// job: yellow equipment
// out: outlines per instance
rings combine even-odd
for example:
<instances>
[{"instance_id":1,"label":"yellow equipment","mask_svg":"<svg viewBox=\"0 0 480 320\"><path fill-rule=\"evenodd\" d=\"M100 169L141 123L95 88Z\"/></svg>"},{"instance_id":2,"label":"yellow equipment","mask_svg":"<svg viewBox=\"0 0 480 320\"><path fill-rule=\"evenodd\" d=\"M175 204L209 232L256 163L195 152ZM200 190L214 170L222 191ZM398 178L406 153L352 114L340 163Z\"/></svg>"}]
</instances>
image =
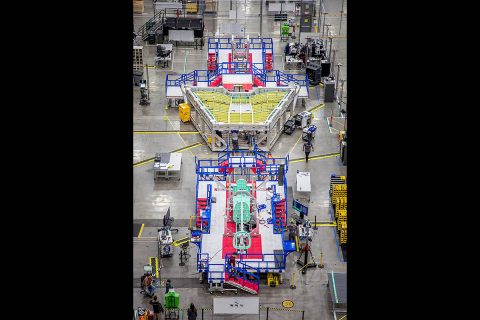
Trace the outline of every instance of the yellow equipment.
<instances>
[{"instance_id":1,"label":"yellow equipment","mask_svg":"<svg viewBox=\"0 0 480 320\"><path fill-rule=\"evenodd\" d=\"M186 6L186 12L189 13L197 13L198 9L197 3L187 3Z\"/></svg>"},{"instance_id":2,"label":"yellow equipment","mask_svg":"<svg viewBox=\"0 0 480 320\"><path fill-rule=\"evenodd\" d=\"M274 273L268 273L267 276L267 285L273 287L275 287L279 285L279 282L278 275Z\"/></svg>"},{"instance_id":3,"label":"yellow equipment","mask_svg":"<svg viewBox=\"0 0 480 320\"><path fill-rule=\"evenodd\" d=\"M186 122L190 121L190 106L186 103L183 103L179 104L179 117L182 122Z\"/></svg>"},{"instance_id":4,"label":"yellow equipment","mask_svg":"<svg viewBox=\"0 0 480 320\"><path fill-rule=\"evenodd\" d=\"M153 267L152 275L153 275L157 278L159 278L159 274L158 259L157 257L149 257L148 260L148 264Z\"/></svg>"},{"instance_id":5,"label":"yellow equipment","mask_svg":"<svg viewBox=\"0 0 480 320\"><path fill-rule=\"evenodd\" d=\"M174 241L173 244L173 245L177 247L189 242L190 240L190 236L180 239Z\"/></svg>"}]
</instances>

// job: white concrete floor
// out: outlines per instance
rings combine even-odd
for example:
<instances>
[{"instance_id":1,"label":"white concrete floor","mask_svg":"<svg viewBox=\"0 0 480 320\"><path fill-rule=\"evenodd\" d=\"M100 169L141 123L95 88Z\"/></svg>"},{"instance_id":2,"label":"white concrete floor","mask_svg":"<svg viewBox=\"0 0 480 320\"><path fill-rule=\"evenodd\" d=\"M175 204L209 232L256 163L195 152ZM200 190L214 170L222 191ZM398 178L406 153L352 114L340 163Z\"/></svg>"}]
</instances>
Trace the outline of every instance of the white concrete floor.
<instances>
[{"instance_id":1,"label":"white concrete floor","mask_svg":"<svg viewBox=\"0 0 480 320\"><path fill-rule=\"evenodd\" d=\"M134 167L134 222L145 223L142 238L155 236L159 221L170 207L171 213L180 229L176 239L187 235L188 217L195 211L195 180L194 157L213 158L217 155L203 145L183 152L183 171L181 181L154 182L150 163ZM315 233L312 250L316 257L322 250L325 269L310 269L305 276L296 275L297 290L291 290L287 280L278 288L269 288L262 282L259 295L262 306L281 308L282 299L294 300L296 310L305 310L305 319L333 319L328 291L325 285L327 271L346 272L346 264L340 259L332 227L320 227ZM151 105L145 107L139 105L139 87L133 87L134 95L133 107L134 117L134 130L196 130L190 123L184 124L179 119L177 109L166 109L165 86L166 74L190 72L196 69L206 69L206 47L198 50L191 48L175 48L172 70L149 69ZM291 163L287 175L289 187L294 186L296 170L309 170L313 178L310 211L312 220L315 215L318 220L329 220L328 207L329 178L332 173L346 175L346 169L336 157L323 159ZM172 258L162 260L162 279L171 278L174 286L181 295L181 305L185 306L192 302L199 308L212 306L212 296L198 283L195 262L196 247L192 246L190 251L192 257L185 267L179 267L178 248ZM168 152L204 140L197 134L134 134L134 163L151 157L157 152ZM338 135L330 132L326 118L339 115L337 105L327 103L325 107L314 112L313 124L318 127L313 151L310 156L338 152ZM149 256L156 256L156 243L136 240L134 244L134 306L147 306L148 302L139 293L139 279ZM281 136L272 152L274 156L290 155L290 159L303 158L301 133L298 129L294 134ZM263 36L273 37L275 54L274 69L283 70L281 58L284 44L279 39L280 22L274 22L272 16L263 16ZM219 29L219 23L228 22L229 1L220 1L217 16L204 16L209 36ZM260 2L249 0L247 4L247 33L254 34L259 32L260 19L258 15ZM342 0L324 0L328 24L333 24L338 33ZM333 45L338 49L335 59L343 64L341 68L342 76L346 78L346 38L336 38ZM151 0L146 0L144 15L134 14L134 22L136 30L154 14ZM310 98L306 102L307 109L320 104L323 100L322 89L310 88ZM270 310L270 319L301 319L301 313ZM291 253L287 259L286 279L298 268L295 264L298 253ZM155 52L155 46L146 46L145 51L145 62L152 65ZM223 316L217 319L252 319L252 316L234 317ZM211 310L206 310L204 319L212 319ZM342 22L342 36L346 31L346 16ZM159 297L163 300L163 289L158 289ZM300 102L297 107L299 112L303 110ZM268 12L265 5L263 13ZM346 89L343 96L346 101ZM262 312L261 319L266 317Z\"/></svg>"}]
</instances>

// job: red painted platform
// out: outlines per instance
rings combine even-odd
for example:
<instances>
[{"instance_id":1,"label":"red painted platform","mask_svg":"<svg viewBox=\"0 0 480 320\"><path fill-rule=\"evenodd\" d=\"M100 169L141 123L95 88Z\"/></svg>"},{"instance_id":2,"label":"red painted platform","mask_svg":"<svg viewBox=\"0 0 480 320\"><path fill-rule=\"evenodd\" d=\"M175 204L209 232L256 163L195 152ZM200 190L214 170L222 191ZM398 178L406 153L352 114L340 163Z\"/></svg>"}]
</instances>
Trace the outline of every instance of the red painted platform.
<instances>
[{"instance_id":1,"label":"red painted platform","mask_svg":"<svg viewBox=\"0 0 480 320\"><path fill-rule=\"evenodd\" d=\"M247 251L247 255L244 259L257 259L261 260L263 258L261 257L262 251L262 245L261 236L257 236L259 237L252 237L252 243L251 247ZM223 239L222 250L222 258L225 259L225 255L228 254L233 254L236 250L233 246L233 237L225 237L224 235ZM250 256L248 255L254 254L256 255Z\"/></svg>"}]
</instances>

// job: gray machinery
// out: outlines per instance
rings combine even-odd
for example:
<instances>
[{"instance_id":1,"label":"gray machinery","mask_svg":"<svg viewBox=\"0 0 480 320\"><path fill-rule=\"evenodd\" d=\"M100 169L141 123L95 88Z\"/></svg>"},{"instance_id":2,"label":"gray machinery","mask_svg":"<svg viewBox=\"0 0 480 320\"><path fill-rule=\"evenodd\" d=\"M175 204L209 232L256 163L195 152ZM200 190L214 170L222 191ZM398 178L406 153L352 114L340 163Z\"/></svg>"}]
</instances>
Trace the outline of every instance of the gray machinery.
<instances>
[{"instance_id":1,"label":"gray machinery","mask_svg":"<svg viewBox=\"0 0 480 320\"><path fill-rule=\"evenodd\" d=\"M321 65L319 64L310 62L306 68L306 73L308 77L309 83L312 86L316 86L320 83L322 78L321 75Z\"/></svg>"},{"instance_id":2,"label":"gray machinery","mask_svg":"<svg viewBox=\"0 0 480 320\"><path fill-rule=\"evenodd\" d=\"M331 67L331 63L327 60L321 60L315 63L311 62L310 62L306 68L306 72L309 80L310 85L317 86L322 80L330 75Z\"/></svg>"},{"instance_id":3,"label":"gray machinery","mask_svg":"<svg viewBox=\"0 0 480 320\"><path fill-rule=\"evenodd\" d=\"M306 72L308 76L310 84L314 86L318 85L322 80L324 78L330 76L331 70L331 64L327 56L326 49L326 44L324 40L320 39L312 39L308 38L306 46L307 50L307 65Z\"/></svg>"},{"instance_id":4,"label":"gray machinery","mask_svg":"<svg viewBox=\"0 0 480 320\"><path fill-rule=\"evenodd\" d=\"M294 119L288 119L285 123L283 127L283 132L289 135L290 135L294 132L296 127L295 128L295 123Z\"/></svg>"},{"instance_id":5,"label":"gray machinery","mask_svg":"<svg viewBox=\"0 0 480 320\"><path fill-rule=\"evenodd\" d=\"M302 68L306 65L307 49L305 45L298 43L291 42L286 45L284 50L285 58L285 68L288 69L298 68Z\"/></svg>"},{"instance_id":6,"label":"gray machinery","mask_svg":"<svg viewBox=\"0 0 480 320\"><path fill-rule=\"evenodd\" d=\"M235 38L233 34L231 39L232 58L232 62L238 62L238 68L242 68L247 69L247 63L249 60L249 55L250 43L249 36L248 34L245 42L242 48L237 48L237 42L234 41Z\"/></svg>"},{"instance_id":7,"label":"gray machinery","mask_svg":"<svg viewBox=\"0 0 480 320\"><path fill-rule=\"evenodd\" d=\"M328 76L330 77L324 78L323 82L324 86L324 102L334 102L335 100L335 80L333 76Z\"/></svg>"},{"instance_id":8,"label":"gray machinery","mask_svg":"<svg viewBox=\"0 0 480 320\"><path fill-rule=\"evenodd\" d=\"M172 60L173 45L171 44L158 44L156 49L157 49L155 60L155 62L156 66L166 68L164 67L168 67L168 63Z\"/></svg>"},{"instance_id":9,"label":"gray machinery","mask_svg":"<svg viewBox=\"0 0 480 320\"><path fill-rule=\"evenodd\" d=\"M140 101L140 105L145 106L150 104L148 90L146 80L140 80L140 92L141 96Z\"/></svg>"},{"instance_id":10,"label":"gray machinery","mask_svg":"<svg viewBox=\"0 0 480 320\"><path fill-rule=\"evenodd\" d=\"M173 254L173 242L174 242L172 234L174 232L178 233L178 229L173 229L171 228L173 224L174 219L170 217L170 207L163 219L163 227L158 230L158 239L159 257L171 257Z\"/></svg>"},{"instance_id":11,"label":"gray machinery","mask_svg":"<svg viewBox=\"0 0 480 320\"><path fill-rule=\"evenodd\" d=\"M304 112L301 112L295 116L295 126L298 128L303 128L301 129L307 128L310 124L312 119L312 115L311 112L306 111L302 111Z\"/></svg>"},{"instance_id":12,"label":"gray machinery","mask_svg":"<svg viewBox=\"0 0 480 320\"><path fill-rule=\"evenodd\" d=\"M300 4L300 32L312 32L313 20L313 18L315 14L315 3L313 2L308 3L304 2L303 2L301 3Z\"/></svg>"},{"instance_id":13,"label":"gray machinery","mask_svg":"<svg viewBox=\"0 0 480 320\"><path fill-rule=\"evenodd\" d=\"M307 44L306 44L308 51L307 56L310 61L314 61L327 60L327 55L326 44L324 40L320 39L315 39L307 38Z\"/></svg>"},{"instance_id":14,"label":"gray machinery","mask_svg":"<svg viewBox=\"0 0 480 320\"><path fill-rule=\"evenodd\" d=\"M307 128L305 128L303 129L302 138L303 141L308 141L312 142L312 141L315 137L315 135L317 127L315 125L311 125Z\"/></svg>"},{"instance_id":15,"label":"gray machinery","mask_svg":"<svg viewBox=\"0 0 480 320\"><path fill-rule=\"evenodd\" d=\"M311 229L311 225L308 219L305 219L302 225L298 225L298 235L300 250L301 254L297 260L297 264L301 266L302 274L306 274L306 269L309 268L316 267L317 263L315 262L314 257L312 253L310 244L312 240L313 233ZM308 261L309 254L312 258L312 261ZM302 256L305 257L302 262Z\"/></svg>"}]
</instances>

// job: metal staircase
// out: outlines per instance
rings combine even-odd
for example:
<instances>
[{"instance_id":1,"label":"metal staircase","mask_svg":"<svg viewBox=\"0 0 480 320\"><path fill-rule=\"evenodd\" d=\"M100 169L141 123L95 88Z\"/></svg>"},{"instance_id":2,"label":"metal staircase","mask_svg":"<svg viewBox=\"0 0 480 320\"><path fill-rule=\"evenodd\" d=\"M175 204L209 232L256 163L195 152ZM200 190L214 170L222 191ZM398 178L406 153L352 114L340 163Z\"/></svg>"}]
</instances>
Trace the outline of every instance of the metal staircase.
<instances>
[{"instance_id":1,"label":"metal staircase","mask_svg":"<svg viewBox=\"0 0 480 320\"><path fill-rule=\"evenodd\" d=\"M161 11L157 11L152 18L148 20L145 24L140 27L137 33L141 37L144 42L148 39L149 30L150 32L154 32L157 30L162 26L164 13Z\"/></svg>"},{"instance_id":2,"label":"metal staircase","mask_svg":"<svg viewBox=\"0 0 480 320\"><path fill-rule=\"evenodd\" d=\"M244 262L236 261L236 266L234 267L228 264L227 254L226 256L225 263L225 283L237 288L243 290L252 294L258 294L259 288L260 279L258 275L258 269L253 268L249 266ZM249 270L255 270L257 274L247 271Z\"/></svg>"}]
</instances>

